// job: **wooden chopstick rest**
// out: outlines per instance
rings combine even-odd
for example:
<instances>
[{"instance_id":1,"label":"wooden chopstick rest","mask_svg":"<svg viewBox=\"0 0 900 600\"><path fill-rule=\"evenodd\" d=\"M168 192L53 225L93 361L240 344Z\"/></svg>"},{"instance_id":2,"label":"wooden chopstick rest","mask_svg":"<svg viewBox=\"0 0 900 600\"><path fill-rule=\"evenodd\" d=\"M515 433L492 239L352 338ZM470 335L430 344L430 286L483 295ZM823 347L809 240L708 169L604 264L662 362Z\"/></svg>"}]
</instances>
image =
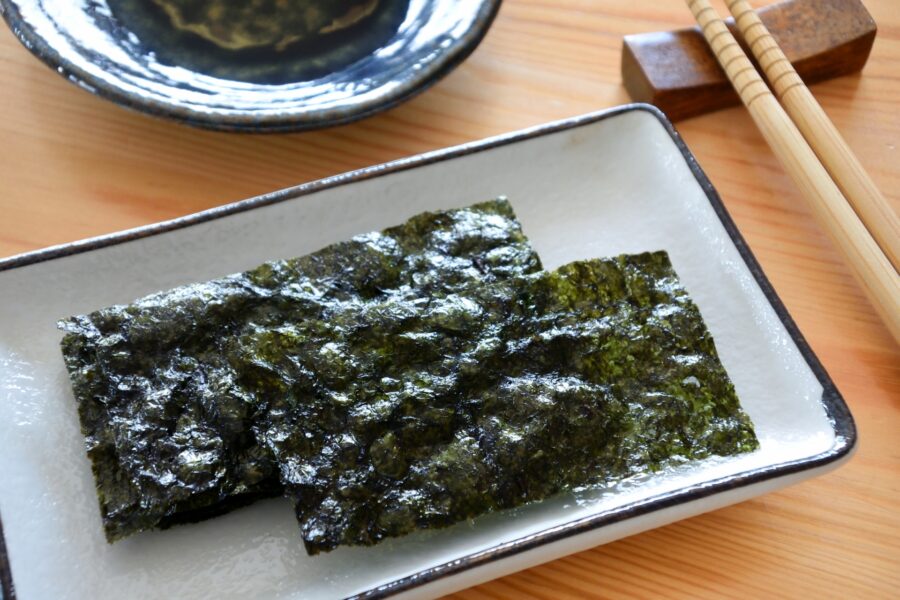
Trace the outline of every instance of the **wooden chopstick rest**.
<instances>
[{"instance_id":1,"label":"wooden chopstick rest","mask_svg":"<svg viewBox=\"0 0 900 600\"><path fill-rule=\"evenodd\" d=\"M657 105L673 122L741 103L698 28L692 27L678 30L626 35L623 40L621 63L622 82L632 99ZM784 0L755 11L766 26L780 42L783 50L805 82L809 84L857 72L863 68L870 54L877 32L876 23L860 0ZM736 33L737 27L727 19L726 24Z\"/></svg>"},{"instance_id":2,"label":"wooden chopstick rest","mask_svg":"<svg viewBox=\"0 0 900 600\"><path fill-rule=\"evenodd\" d=\"M900 277L805 140L799 130L775 98L727 27L707 0L685 0L701 28L703 34L759 129L776 156L808 201L813 213L843 253L857 279L884 321L896 341L900 342Z\"/></svg>"},{"instance_id":3,"label":"wooden chopstick rest","mask_svg":"<svg viewBox=\"0 0 900 600\"><path fill-rule=\"evenodd\" d=\"M773 90L792 119L896 270L900 269L900 219L890 206L857 158L795 70L769 31L746 0L725 0L727 5L744 40L756 58Z\"/></svg>"}]
</instances>

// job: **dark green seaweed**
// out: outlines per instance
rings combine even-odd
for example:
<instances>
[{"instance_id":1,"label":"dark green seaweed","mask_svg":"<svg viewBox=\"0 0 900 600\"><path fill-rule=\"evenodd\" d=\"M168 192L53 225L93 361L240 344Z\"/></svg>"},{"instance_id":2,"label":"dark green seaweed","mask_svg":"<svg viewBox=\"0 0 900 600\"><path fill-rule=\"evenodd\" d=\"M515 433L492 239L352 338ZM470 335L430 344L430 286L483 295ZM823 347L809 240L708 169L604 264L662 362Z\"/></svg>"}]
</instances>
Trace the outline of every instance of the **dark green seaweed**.
<instances>
[{"instance_id":1,"label":"dark green seaweed","mask_svg":"<svg viewBox=\"0 0 900 600\"><path fill-rule=\"evenodd\" d=\"M750 420L744 414L698 310L679 283L665 252L572 263L554 272L521 276L436 297L410 290L380 300L334 304L328 317L311 323L274 319L244 331L239 343L247 372L256 373L254 394L267 398L268 412L254 423L258 439L275 452L287 495L293 499L307 550L313 554L343 545L369 545L419 529L442 527L491 511L513 507L577 487L610 481L636 472L657 470L673 462L750 451L758 446Z\"/></svg>"},{"instance_id":2,"label":"dark green seaweed","mask_svg":"<svg viewBox=\"0 0 900 600\"><path fill-rule=\"evenodd\" d=\"M276 495L283 491L269 450L258 444L251 426L267 409L265 402L286 392L293 382L278 380L271 365L262 360L262 347L253 361L244 356L247 333L295 326L335 329L324 322L340 312L340 307L364 304L395 296L434 297L540 270L540 262L526 240L508 202L501 199L464 209L418 215L403 225L336 244L305 257L271 262L247 272L152 295L125 306L115 306L63 321L63 353L78 404L79 416L95 478L106 535L111 542L141 530L209 517L262 497ZM312 368L326 363L330 374L339 372L339 362L330 360L328 339L316 338L324 347L312 349L304 363ZM300 379L316 379L315 373L301 372Z\"/></svg>"}]
</instances>

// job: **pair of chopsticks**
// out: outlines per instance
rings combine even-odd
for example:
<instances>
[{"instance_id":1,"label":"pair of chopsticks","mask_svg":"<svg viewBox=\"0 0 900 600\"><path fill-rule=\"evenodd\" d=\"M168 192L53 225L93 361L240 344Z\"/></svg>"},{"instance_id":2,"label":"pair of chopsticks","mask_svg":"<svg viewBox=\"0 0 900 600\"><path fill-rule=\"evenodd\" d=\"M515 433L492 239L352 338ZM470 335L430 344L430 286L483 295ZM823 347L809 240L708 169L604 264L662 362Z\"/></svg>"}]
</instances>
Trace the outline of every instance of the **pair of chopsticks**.
<instances>
[{"instance_id":1,"label":"pair of chopsticks","mask_svg":"<svg viewBox=\"0 0 900 600\"><path fill-rule=\"evenodd\" d=\"M900 221L796 72L772 36L746 0L725 0L739 31L764 71L765 75L784 107L780 104L708 0L685 0L709 45L769 146L808 201L815 215L843 253L856 277L896 341L900 342L900 227Z\"/></svg>"}]
</instances>

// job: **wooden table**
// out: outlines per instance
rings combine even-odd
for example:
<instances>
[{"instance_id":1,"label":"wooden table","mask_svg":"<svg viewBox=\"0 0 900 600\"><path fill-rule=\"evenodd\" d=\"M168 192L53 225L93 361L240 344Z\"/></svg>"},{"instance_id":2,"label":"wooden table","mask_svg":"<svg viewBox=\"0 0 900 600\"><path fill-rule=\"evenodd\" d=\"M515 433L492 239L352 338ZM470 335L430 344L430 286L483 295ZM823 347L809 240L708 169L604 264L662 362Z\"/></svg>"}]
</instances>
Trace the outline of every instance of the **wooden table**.
<instances>
[{"instance_id":1,"label":"wooden table","mask_svg":"<svg viewBox=\"0 0 900 600\"><path fill-rule=\"evenodd\" d=\"M507 0L487 39L466 63L427 93L386 114L328 131L289 135L239 135L205 132L130 112L76 89L30 55L4 27L0 33L0 190L0 257L170 218L340 172L627 102L618 71L622 35L691 25L691 15L680 0ZM861 446L850 464L834 473L767 496L588 551L462 592L456 598L572 598L625 596L858 597L897 597L900 577L900 354L848 271L741 108L678 123L680 131L710 177L786 305L841 390L857 419ZM881 29L865 73L815 86L814 92L896 208L900 202L900 9L897 0L869 0L867 5Z\"/></svg>"}]
</instances>

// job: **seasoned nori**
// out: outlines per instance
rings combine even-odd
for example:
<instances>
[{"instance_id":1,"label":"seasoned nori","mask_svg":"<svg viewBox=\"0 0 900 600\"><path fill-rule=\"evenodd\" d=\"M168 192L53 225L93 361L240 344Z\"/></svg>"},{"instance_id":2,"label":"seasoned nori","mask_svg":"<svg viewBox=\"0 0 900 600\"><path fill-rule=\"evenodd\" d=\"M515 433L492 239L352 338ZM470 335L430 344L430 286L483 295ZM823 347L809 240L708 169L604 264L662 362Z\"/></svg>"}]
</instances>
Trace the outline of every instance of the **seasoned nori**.
<instances>
[{"instance_id":1,"label":"seasoned nori","mask_svg":"<svg viewBox=\"0 0 900 600\"><path fill-rule=\"evenodd\" d=\"M255 422L258 438L275 453L288 496L293 498L307 551L313 554L343 545L369 545L419 529L441 527L488 512L542 499L564 490L607 481L639 471L655 470L673 462L750 451L758 446L752 425L742 410L698 310L679 283L665 252L572 263L554 272L521 276L435 298L413 292L375 301L334 305L329 317L312 323L270 321L242 335L240 355L252 365L266 365L255 393L270 400L268 413Z\"/></svg>"},{"instance_id":2,"label":"seasoned nori","mask_svg":"<svg viewBox=\"0 0 900 600\"><path fill-rule=\"evenodd\" d=\"M110 542L140 530L208 517L282 490L294 503L306 548L312 555L344 545L369 545L419 529L443 527L465 519L681 461L749 451L759 446L699 313L679 283L665 252L578 262L544 273L505 200L415 217L402 226L355 238L305 257L268 263L248 272L177 289L65 321L63 347L96 480L107 537Z\"/></svg>"},{"instance_id":3,"label":"seasoned nori","mask_svg":"<svg viewBox=\"0 0 900 600\"><path fill-rule=\"evenodd\" d=\"M271 323L287 329L298 323L314 330L345 307L397 296L434 297L540 270L539 260L526 240L508 202L500 199L464 209L418 215L403 225L336 244L305 257L272 262L240 274L151 295L128 305L111 307L63 321L63 354L73 384L81 424L93 470L107 539L113 541L145 529L209 517L261 497L276 495L282 490L270 452L257 443L251 426L266 410L265 401L286 392L270 364L241 355L248 332L262 331ZM307 365L327 364L329 374L337 373L339 362L330 360L331 345L311 350L321 361L307 360ZM317 374L304 372L302 378L315 379Z\"/></svg>"}]
</instances>

